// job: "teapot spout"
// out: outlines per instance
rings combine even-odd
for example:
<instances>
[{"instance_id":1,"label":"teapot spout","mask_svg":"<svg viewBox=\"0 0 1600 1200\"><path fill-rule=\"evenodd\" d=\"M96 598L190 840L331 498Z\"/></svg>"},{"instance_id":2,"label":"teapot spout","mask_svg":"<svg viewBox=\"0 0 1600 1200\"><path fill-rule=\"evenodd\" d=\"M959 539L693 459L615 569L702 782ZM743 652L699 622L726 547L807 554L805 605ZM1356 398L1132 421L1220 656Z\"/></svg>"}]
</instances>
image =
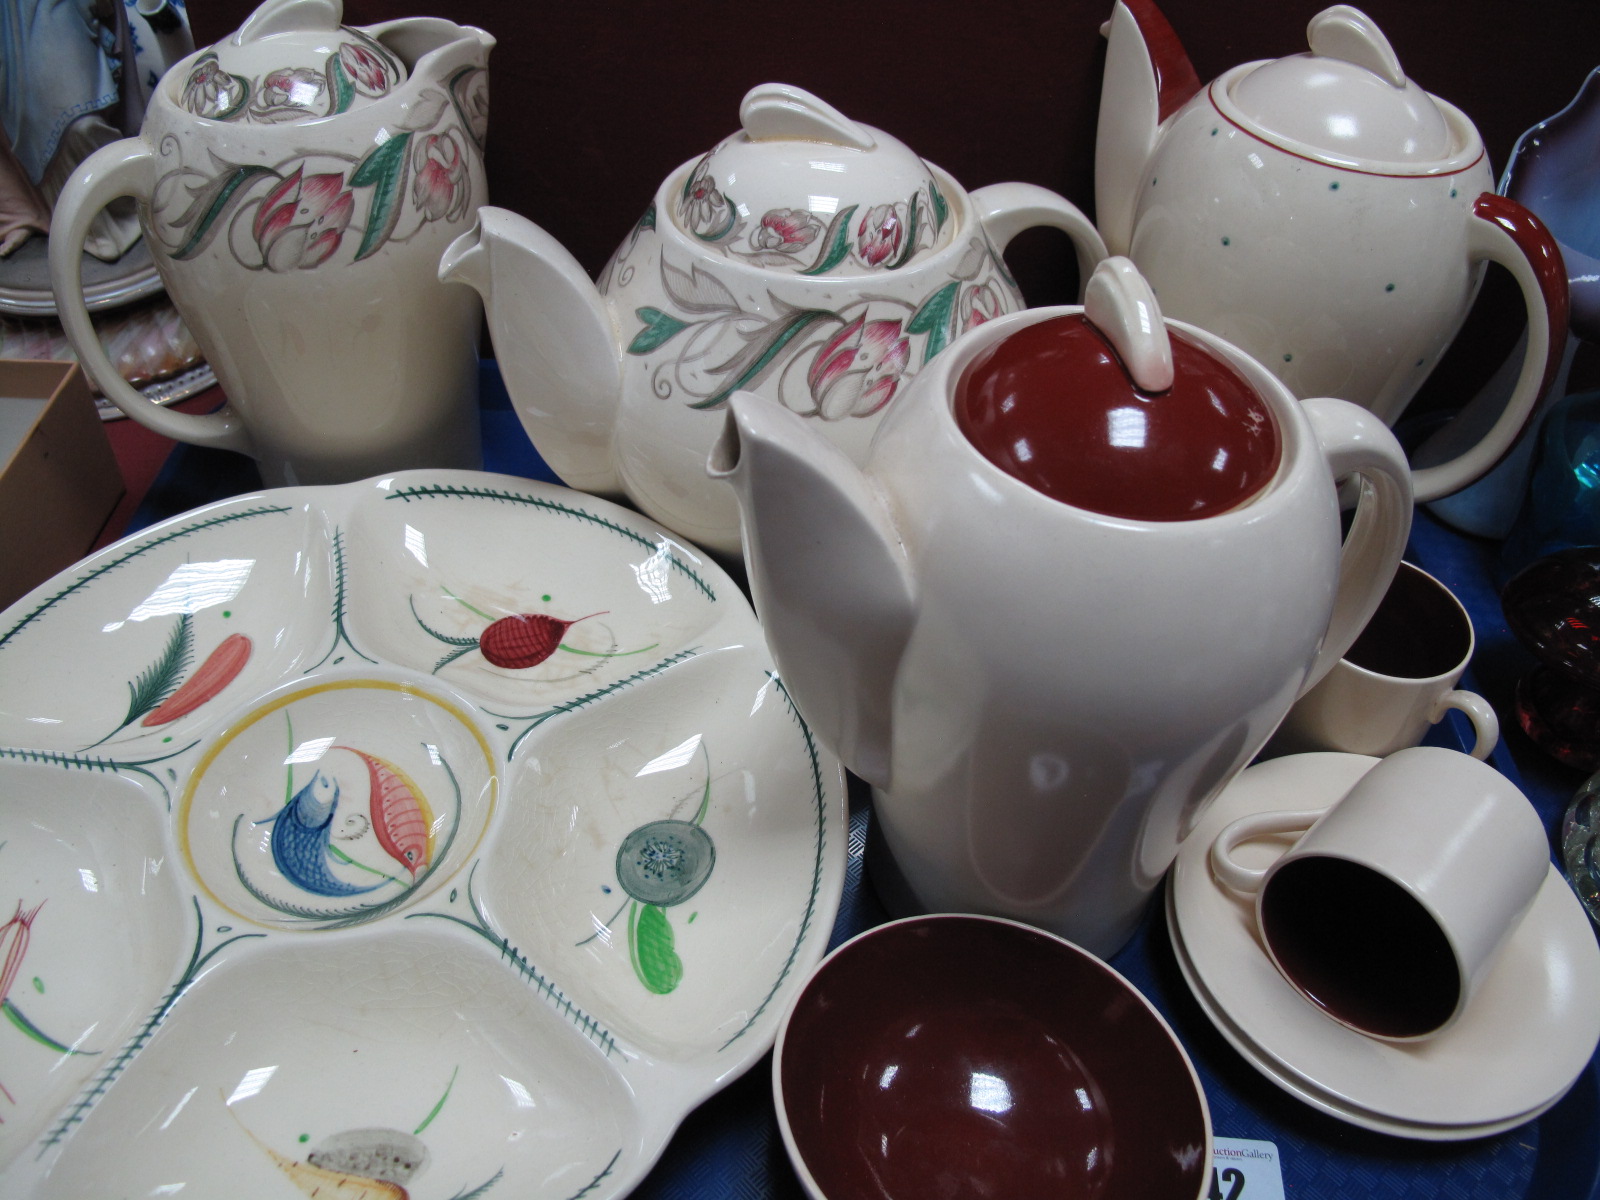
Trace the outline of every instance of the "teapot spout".
<instances>
[{"instance_id":1,"label":"teapot spout","mask_svg":"<svg viewBox=\"0 0 1600 1200\"><path fill-rule=\"evenodd\" d=\"M710 453L708 472L733 484L741 511L744 552L752 593L784 684L821 741L855 773L880 788L890 787L892 685L913 625L914 589L905 551L884 500L870 479L838 448L794 412L752 393L739 391L730 400L723 432Z\"/></svg>"},{"instance_id":2,"label":"teapot spout","mask_svg":"<svg viewBox=\"0 0 1600 1200\"><path fill-rule=\"evenodd\" d=\"M1118 0L1105 30L1108 41L1097 130L1095 170L1096 222L1110 254L1129 254L1140 181L1158 140L1162 123L1200 90L1200 80L1170 24L1151 0Z\"/></svg>"},{"instance_id":3,"label":"teapot spout","mask_svg":"<svg viewBox=\"0 0 1600 1200\"><path fill-rule=\"evenodd\" d=\"M618 335L602 296L579 264L554 238L530 221L502 208L482 207L475 225L446 248L439 266L439 279L473 287L483 298L490 335L506 386L520 419L541 456L565 483L580 490L603 493L621 491L612 453L612 436L620 403L621 386Z\"/></svg>"}]
</instances>

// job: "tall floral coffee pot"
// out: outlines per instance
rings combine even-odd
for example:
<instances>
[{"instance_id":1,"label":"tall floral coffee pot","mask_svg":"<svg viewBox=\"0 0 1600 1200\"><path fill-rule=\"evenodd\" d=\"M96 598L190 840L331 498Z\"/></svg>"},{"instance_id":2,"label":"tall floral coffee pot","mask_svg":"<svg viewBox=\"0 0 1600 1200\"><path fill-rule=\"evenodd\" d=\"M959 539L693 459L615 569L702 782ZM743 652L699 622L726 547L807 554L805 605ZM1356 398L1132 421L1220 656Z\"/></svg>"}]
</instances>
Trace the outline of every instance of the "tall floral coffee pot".
<instances>
[{"instance_id":1,"label":"tall floral coffee pot","mask_svg":"<svg viewBox=\"0 0 1600 1200\"><path fill-rule=\"evenodd\" d=\"M1495 193L1488 159L1478 131L1461 111L1407 79L1389 42L1365 13L1339 4L1309 22L1309 53L1236 66L1203 88L1171 28L1151 0L1118 0L1111 17L1096 150L1096 219L1109 249L1138 263L1169 316L1190 321L1240 346L1302 396L1335 395L1359 403L1393 425L1454 338L1468 311L1487 261L1501 263L1517 279L1528 313L1529 336L1513 395L1490 429L1448 460L1416 470L1415 495L1426 501L1457 491L1487 472L1513 443L1559 360L1566 322L1566 280L1555 243L1528 210Z\"/></svg>"},{"instance_id":2,"label":"tall floral coffee pot","mask_svg":"<svg viewBox=\"0 0 1600 1200\"><path fill-rule=\"evenodd\" d=\"M1395 573L1411 524L1410 472L1397 441L1372 413L1341 400L1299 400L1244 352L1193 326L1163 319L1154 298L1127 258L1110 258L1094 272L1083 308L1036 309L1003 316L963 336L916 378L879 427L863 469L795 413L748 392L735 395L708 468L738 495L751 589L786 687L823 742L876 788L875 817L894 865L922 908L1005 915L1045 927L1104 955L1120 947L1205 804L1261 747L1295 699L1336 663L1367 621ZM1364 495L1342 544L1337 480L1359 474Z\"/></svg>"},{"instance_id":3,"label":"tall floral coffee pot","mask_svg":"<svg viewBox=\"0 0 1600 1200\"><path fill-rule=\"evenodd\" d=\"M266 484L339 482L408 466L475 467L481 461L475 388L481 307L473 294L439 283L436 263L486 198L482 158L487 118L487 57L494 40L480 30L433 18L395 20L364 28L343 27L341 0L266 0L234 35L175 64L156 87L139 136L109 145L82 163L58 200L50 242L52 279L62 323L85 367L105 395L137 421L178 440L240 451L256 457ZM95 337L81 289L81 248L86 225L105 203L125 194L139 199L141 225L167 292L216 374L230 403L215 415L192 415L161 408L122 380Z\"/></svg>"},{"instance_id":4,"label":"tall floral coffee pot","mask_svg":"<svg viewBox=\"0 0 1600 1200\"><path fill-rule=\"evenodd\" d=\"M875 429L910 380L963 331L1023 306L999 256L1016 233L1038 224L1063 228L1075 245L1083 278L1105 251L1088 219L1060 196L1032 184L998 184L970 192L888 134L852 120L801 88L769 83L752 90L741 103L741 130L671 174L595 283L557 241L532 222L502 209L483 209L477 228L451 248L440 267L443 278L471 285L485 298L495 348L514 404L534 445L565 483L590 492L623 493L662 524L713 551L737 553L740 523L731 493L706 478L703 466L729 395L747 389L802 415L859 461Z\"/></svg>"}]
</instances>

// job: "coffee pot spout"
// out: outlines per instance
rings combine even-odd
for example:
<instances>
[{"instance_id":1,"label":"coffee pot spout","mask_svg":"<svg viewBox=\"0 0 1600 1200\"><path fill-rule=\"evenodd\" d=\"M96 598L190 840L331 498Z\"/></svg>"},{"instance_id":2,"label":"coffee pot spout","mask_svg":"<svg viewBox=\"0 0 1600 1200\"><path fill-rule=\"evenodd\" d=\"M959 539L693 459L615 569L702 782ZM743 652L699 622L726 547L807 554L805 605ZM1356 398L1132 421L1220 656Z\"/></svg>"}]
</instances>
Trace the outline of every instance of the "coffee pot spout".
<instances>
[{"instance_id":1,"label":"coffee pot spout","mask_svg":"<svg viewBox=\"0 0 1600 1200\"><path fill-rule=\"evenodd\" d=\"M835 750L852 771L877 787L890 787L891 718L894 679L913 625L914 587L905 551L884 498L869 476L797 414L755 393L739 392L731 398L723 431L711 452L707 470L734 486L740 508L745 557L752 593L785 687L823 744Z\"/></svg>"},{"instance_id":2,"label":"coffee pot spout","mask_svg":"<svg viewBox=\"0 0 1600 1200\"><path fill-rule=\"evenodd\" d=\"M578 261L554 238L531 221L500 207L480 207L475 225L446 248L439 265L440 280L473 287L483 298L491 338L507 389L521 419L542 457L564 482L577 489L600 493L621 491L613 461L612 444L621 393L618 334L603 298Z\"/></svg>"},{"instance_id":3,"label":"coffee pot spout","mask_svg":"<svg viewBox=\"0 0 1600 1200\"><path fill-rule=\"evenodd\" d=\"M1096 223L1111 255L1129 254L1140 182L1160 137L1161 125L1200 89L1200 80L1170 24L1151 0L1118 0L1104 30L1108 41L1097 130L1095 170Z\"/></svg>"}]
</instances>

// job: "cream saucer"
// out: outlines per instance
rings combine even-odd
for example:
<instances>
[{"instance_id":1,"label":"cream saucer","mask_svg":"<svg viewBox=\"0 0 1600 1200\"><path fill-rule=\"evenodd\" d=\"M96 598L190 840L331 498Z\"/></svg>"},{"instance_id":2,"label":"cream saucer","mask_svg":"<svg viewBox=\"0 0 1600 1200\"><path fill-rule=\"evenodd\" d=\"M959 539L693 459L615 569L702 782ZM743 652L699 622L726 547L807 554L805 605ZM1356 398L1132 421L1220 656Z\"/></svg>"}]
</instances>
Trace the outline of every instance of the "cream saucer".
<instances>
[{"instance_id":1,"label":"cream saucer","mask_svg":"<svg viewBox=\"0 0 1600 1200\"><path fill-rule=\"evenodd\" d=\"M1177 965L1203 1013L1213 1022L1219 1032L1249 1064L1275 1084L1309 1106L1346 1123L1384 1134L1412 1139L1443 1142L1467 1140L1499 1134L1536 1118L1560 1098L1554 1097L1530 1111L1482 1124L1446 1125L1400 1121L1344 1104L1286 1070L1266 1054L1218 1008L1199 978L1177 933L1173 907L1173 892L1169 886L1165 895L1169 931Z\"/></svg>"},{"instance_id":2,"label":"cream saucer","mask_svg":"<svg viewBox=\"0 0 1600 1200\"><path fill-rule=\"evenodd\" d=\"M1214 882L1208 863L1209 846L1224 826L1254 812L1325 806L1340 798L1378 759L1321 752L1277 758L1248 769L1214 801L1182 848L1170 879L1171 935L1197 998L1222 1032L1264 1074L1317 1107L1353 1122L1415 1137L1478 1136L1528 1120L1567 1092L1600 1042L1600 1010L1592 1002L1600 986L1600 951L1581 906L1553 868L1532 910L1508 942L1472 1008L1449 1030L1428 1042L1402 1046L1364 1037L1324 1017L1280 976L1257 941L1251 905ZM1266 839L1241 849L1241 860L1257 854L1264 866L1276 852Z\"/></svg>"}]
</instances>

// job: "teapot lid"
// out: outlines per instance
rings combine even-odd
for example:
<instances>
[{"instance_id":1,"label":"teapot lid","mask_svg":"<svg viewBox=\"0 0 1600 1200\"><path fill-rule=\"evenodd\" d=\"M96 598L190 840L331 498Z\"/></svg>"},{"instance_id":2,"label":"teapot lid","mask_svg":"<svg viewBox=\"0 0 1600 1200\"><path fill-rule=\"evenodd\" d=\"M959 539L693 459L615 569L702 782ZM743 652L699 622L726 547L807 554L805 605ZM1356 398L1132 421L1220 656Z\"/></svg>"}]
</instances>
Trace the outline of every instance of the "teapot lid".
<instances>
[{"instance_id":1,"label":"teapot lid","mask_svg":"<svg viewBox=\"0 0 1600 1200\"><path fill-rule=\"evenodd\" d=\"M855 122L809 92L794 86L771 83L752 88L740 105L741 129L703 156L688 173L672 207L675 224L687 236L755 266L809 275L867 274L893 270L916 262L951 242L953 231L949 201L929 167L907 145L875 128Z\"/></svg>"},{"instance_id":2,"label":"teapot lid","mask_svg":"<svg viewBox=\"0 0 1600 1200\"><path fill-rule=\"evenodd\" d=\"M1083 311L1025 324L971 362L957 383L954 405L957 424L974 447L995 466L1053 499L1108 516L1147 521L1196 520L1246 505L1271 483L1282 457L1281 432L1271 406L1237 369L1193 338L1167 327L1148 285L1127 257L1102 260L1089 282Z\"/></svg>"},{"instance_id":3,"label":"teapot lid","mask_svg":"<svg viewBox=\"0 0 1600 1200\"><path fill-rule=\"evenodd\" d=\"M1308 25L1309 52L1263 63L1234 81L1227 95L1240 116L1271 138L1336 160L1411 164L1439 162L1459 152L1449 124L1435 99L1405 75L1388 40L1369 16L1348 5L1336 5L1318 14Z\"/></svg>"},{"instance_id":4,"label":"teapot lid","mask_svg":"<svg viewBox=\"0 0 1600 1200\"><path fill-rule=\"evenodd\" d=\"M265 0L233 35L196 56L182 85L178 104L193 115L218 120L262 124L287 124L315 120L363 107L387 96L407 78L407 67L399 57L361 29L343 26L343 0Z\"/></svg>"}]
</instances>

